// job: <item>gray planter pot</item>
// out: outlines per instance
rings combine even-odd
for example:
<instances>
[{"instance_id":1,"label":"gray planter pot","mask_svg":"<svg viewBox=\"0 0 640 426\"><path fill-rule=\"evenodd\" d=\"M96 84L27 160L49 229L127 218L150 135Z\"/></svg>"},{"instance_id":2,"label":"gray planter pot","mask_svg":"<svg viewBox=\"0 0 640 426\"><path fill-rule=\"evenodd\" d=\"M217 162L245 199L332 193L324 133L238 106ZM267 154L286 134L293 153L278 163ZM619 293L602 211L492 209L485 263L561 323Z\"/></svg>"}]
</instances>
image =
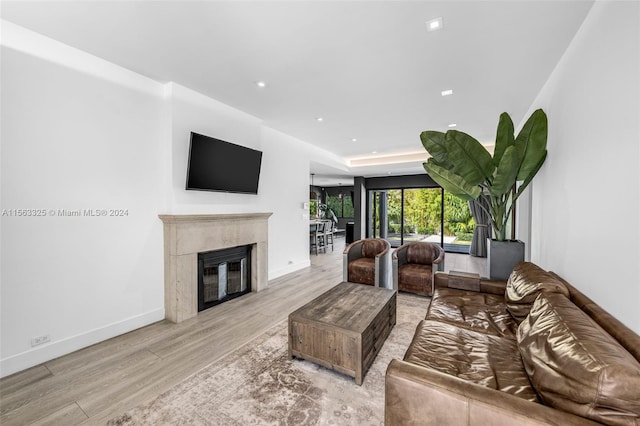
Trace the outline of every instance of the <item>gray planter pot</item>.
<instances>
[{"instance_id":1,"label":"gray planter pot","mask_svg":"<svg viewBox=\"0 0 640 426\"><path fill-rule=\"evenodd\" d=\"M518 262L524 261L524 254L525 246L524 242L517 240L497 241L492 239L488 239L488 255L488 271L490 279L501 280L506 281Z\"/></svg>"}]
</instances>

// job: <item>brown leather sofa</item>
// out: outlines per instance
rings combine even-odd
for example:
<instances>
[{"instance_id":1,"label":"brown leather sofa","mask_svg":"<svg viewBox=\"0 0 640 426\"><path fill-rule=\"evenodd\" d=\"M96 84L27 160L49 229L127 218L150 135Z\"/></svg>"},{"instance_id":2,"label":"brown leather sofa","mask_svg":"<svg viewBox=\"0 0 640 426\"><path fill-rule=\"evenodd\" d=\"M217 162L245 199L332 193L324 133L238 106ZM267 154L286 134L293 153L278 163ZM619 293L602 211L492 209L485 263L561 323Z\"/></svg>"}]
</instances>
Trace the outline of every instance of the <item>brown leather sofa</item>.
<instances>
[{"instance_id":1,"label":"brown leather sofa","mask_svg":"<svg viewBox=\"0 0 640 426\"><path fill-rule=\"evenodd\" d=\"M516 266L507 283L481 279L476 291L450 287L449 275L436 273L435 291L425 319L420 322L403 360L393 360L388 366L385 382L385 425L588 425L593 424L640 425L640 337L563 279L528 262L522 262Z\"/></svg>"},{"instance_id":2,"label":"brown leather sofa","mask_svg":"<svg viewBox=\"0 0 640 426\"><path fill-rule=\"evenodd\" d=\"M390 275L390 246L389 242L383 239L373 238L368 238L355 241L344 248L343 257L343 280L345 281L371 285L378 287L391 288Z\"/></svg>"},{"instance_id":3,"label":"brown leather sofa","mask_svg":"<svg viewBox=\"0 0 640 426\"><path fill-rule=\"evenodd\" d=\"M442 271L444 266L445 252L439 245L425 242L413 242L402 245L393 252L392 257L392 268L393 288L399 290L429 296L433 295L434 277L437 270Z\"/></svg>"}]
</instances>

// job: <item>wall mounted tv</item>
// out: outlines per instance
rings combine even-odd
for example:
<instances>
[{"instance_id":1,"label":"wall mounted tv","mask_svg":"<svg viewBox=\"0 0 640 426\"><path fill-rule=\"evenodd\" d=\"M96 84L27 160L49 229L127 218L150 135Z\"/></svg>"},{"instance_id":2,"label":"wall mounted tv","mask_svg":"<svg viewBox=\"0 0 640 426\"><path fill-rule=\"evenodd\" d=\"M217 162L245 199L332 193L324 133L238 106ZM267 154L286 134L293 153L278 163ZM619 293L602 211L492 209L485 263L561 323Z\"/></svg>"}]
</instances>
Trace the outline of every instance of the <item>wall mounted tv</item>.
<instances>
[{"instance_id":1,"label":"wall mounted tv","mask_svg":"<svg viewBox=\"0 0 640 426\"><path fill-rule=\"evenodd\" d=\"M262 152L196 133L191 132L186 190L217 191L239 193L257 194L261 166Z\"/></svg>"}]
</instances>

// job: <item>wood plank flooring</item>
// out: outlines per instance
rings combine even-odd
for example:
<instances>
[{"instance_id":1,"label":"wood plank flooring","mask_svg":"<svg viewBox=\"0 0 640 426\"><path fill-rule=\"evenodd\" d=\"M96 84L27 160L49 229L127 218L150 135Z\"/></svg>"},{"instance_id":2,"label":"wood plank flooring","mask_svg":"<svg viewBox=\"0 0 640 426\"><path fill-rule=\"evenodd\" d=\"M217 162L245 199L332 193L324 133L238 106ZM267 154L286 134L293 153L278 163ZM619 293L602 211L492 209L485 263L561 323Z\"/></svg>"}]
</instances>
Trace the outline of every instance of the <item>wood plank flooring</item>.
<instances>
[{"instance_id":1,"label":"wood plank flooring","mask_svg":"<svg viewBox=\"0 0 640 426\"><path fill-rule=\"evenodd\" d=\"M18 425L84 425L105 424L108 419L149 400L166 391L192 374L251 340L282 320L287 319L288 314L342 281L342 254L345 238L337 238L334 252L310 256L312 266L270 281L267 289L258 293L252 293L217 306L179 324L161 321L26 370L0 380L0 422L3 426ZM450 263L460 270L474 271L473 265ZM456 259L458 255L447 255L446 261Z\"/></svg>"}]
</instances>

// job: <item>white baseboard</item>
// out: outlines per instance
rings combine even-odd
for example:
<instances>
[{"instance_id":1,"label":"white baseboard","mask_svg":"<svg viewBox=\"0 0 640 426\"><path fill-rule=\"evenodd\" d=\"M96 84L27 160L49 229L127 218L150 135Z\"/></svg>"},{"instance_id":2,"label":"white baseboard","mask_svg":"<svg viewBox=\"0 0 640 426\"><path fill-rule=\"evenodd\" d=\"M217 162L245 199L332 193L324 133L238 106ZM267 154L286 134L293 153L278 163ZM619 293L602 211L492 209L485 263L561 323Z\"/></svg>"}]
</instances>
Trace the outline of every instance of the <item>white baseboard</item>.
<instances>
[{"instance_id":1,"label":"white baseboard","mask_svg":"<svg viewBox=\"0 0 640 426\"><path fill-rule=\"evenodd\" d=\"M0 377L4 377L89 346L106 340L164 319L164 308L160 308L149 312L114 323L74 336L69 337L58 341L54 341L18 354L0 360Z\"/></svg>"},{"instance_id":2,"label":"white baseboard","mask_svg":"<svg viewBox=\"0 0 640 426\"><path fill-rule=\"evenodd\" d=\"M268 280L271 280L282 276L299 270L311 266L310 260L300 262L291 264L286 266L286 267L271 271L269 271Z\"/></svg>"}]
</instances>

